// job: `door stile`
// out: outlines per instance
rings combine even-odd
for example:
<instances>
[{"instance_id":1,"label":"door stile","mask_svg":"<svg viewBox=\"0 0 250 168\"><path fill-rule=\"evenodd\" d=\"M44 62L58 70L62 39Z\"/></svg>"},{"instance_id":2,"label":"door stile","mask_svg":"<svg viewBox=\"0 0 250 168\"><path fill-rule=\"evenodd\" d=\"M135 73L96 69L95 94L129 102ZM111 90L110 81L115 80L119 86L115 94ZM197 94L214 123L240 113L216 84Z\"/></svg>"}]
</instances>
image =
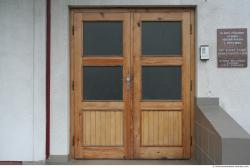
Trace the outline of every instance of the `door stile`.
<instances>
[{"instance_id":1,"label":"door stile","mask_svg":"<svg viewBox=\"0 0 250 168\"><path fill-rule=\"evenodd\" d=\"M191 153L190 154L193 160L195 156L194 154L195 150L195 141L194 122L194 112L195 100L194 102L196 91L196 87L195 80L196 82L195 75L195 67L196 69L195 62L195 12L196 11L192 10L190 12L190 21L192 26L190 27L192 28L191 33L192 31L190 42L190 48L191 52L190 59L190 75L192 87L191 85L190 103L190 123L191 133L190 131L191 136L190 138L191 140L190 145L191 143L190 148Z\"/></svg>"},{"instance_id":2,"label":"door stile","mask_svg":"<svg viewBox=\"0 0 250 168\"><path fill-rule=\"evenodd\" d=\"M132 112L131 97L132 78L131 65L131 43L130 45L131 39L131 22L130 17L131 19L131 13L126 13L126 16L124 20L123 27L124 42L123 45L124 53L123 76L123 85L124 101L125 105L124 112L124 122L125 120L124 129L125 151L125 158L131 158L131 148L132 150L131 141L131 129L130 129L132 122L131 121Z\"/></svg>"},{"instance_id":3,"label":"door stile","mask_svg":"<svg viewBox=\"0 0 250 168\"><path fill-rule=\"evenodd\" d=\"M75 123L74 124L75 129L74 138L74 142L75 156L77 156L79 155L80 143L79 144L80 140L79 134L80 130L79 125L80 120L79 115L81 108L81 94L82 88L81 90L82 85L81 74L82 74L81 70L82 64L81 58L82 40L82 30L81 32L82 24L82 14L80 13L75 13L74 17L74 21L75 25L74 30L76 35L74 37L74 82L74 100L75 104L74 119Z\"/></svg>"},{"instance_id":4,"label":"door stile","mask_svg":"<svg viewBox=\"0 0 250 168\"><path fill-rule=\"evenodd\" d=\"M183 104L184 104L182 121L183 123L183 146L184 148L183 153L183 157L186 158L190 158L190 125L190 109L190 79L191 81L190 72L190 56L191 52L190 47L190 42L191 38L190 31L190 13L188 12L183 12L183 25L182 29L183 35L183 63L182 67L183 81L182 87L183 91Z\"/></svg>"},{"instance_id":5,"label":"door stile","mask_svg":"<svg viewBox=\"0 0 250 168\"><path fill-rule=\"evenodd\" d=\"M134 108L133 115L134 121L133 119L134 125L134 158L137 158L138 156L137 151L139 150L138 147L140 147L140 130L141 126L140 117L141 119L140 110L140 102L141 84L140 76L141 72L141 56L140 58L141 53L140 50L137 49L142 47L140 47L140 39L136 38L138 34L141 34L141 32L139 28L138 28L140 25L140 16L138 13L134 13L133 32L133 50L134 70L133 68L134 76L134 95L133 102Z\"/></svg>"}]
</instances>

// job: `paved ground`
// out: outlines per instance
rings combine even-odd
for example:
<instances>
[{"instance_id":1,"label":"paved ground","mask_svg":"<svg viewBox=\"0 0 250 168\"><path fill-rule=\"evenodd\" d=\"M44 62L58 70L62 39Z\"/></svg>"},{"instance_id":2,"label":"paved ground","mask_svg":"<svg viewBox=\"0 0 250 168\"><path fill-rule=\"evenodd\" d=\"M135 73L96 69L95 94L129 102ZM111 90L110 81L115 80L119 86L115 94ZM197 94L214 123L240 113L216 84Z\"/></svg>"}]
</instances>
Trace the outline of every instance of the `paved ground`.
<instances>
[{"instance_id":1,"label":"paved ground","mask_svg":"<svg viewBox=\"0 0 250 168\"><path fill-rule=\"evenodd\" d=\"M198 163L194 160L71 160L67 162L45 161L47 162L25 162L22 164L35 165L197 165Z\"/></svg>"}]
</instances>

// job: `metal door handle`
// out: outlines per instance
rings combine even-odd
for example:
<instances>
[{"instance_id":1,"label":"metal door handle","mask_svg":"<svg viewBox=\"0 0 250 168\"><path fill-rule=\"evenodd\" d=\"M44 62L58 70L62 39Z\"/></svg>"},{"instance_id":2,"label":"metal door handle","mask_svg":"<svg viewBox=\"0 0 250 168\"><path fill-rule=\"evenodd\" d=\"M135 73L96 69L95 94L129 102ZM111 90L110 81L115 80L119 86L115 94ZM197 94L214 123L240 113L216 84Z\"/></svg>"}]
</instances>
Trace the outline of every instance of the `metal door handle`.
<instances>
[{"instance_id":1,"label":"metal door handle","mask_svg":"<svg viewBox=\"0 0 250 168\"><path fill-rule=\"evenodd\" d=\"M131 89L130 88L130 76L127 76L126 78L126 82L127 90Z\"/></svg>"}]
</instances>

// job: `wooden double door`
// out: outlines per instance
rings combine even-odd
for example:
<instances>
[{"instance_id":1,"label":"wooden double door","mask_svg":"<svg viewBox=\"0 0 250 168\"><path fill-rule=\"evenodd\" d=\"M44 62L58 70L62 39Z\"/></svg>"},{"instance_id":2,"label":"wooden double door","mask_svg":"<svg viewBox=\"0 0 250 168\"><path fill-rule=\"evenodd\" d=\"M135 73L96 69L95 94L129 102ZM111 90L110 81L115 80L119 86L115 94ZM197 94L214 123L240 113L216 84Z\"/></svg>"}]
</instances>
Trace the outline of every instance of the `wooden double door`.
<instances>
[{"instance_id":1,"label":"wooden double door","mask_svg":"<svg viewBox=\"0 0 250 168\"><path fill-rule=\"evenodd\" d=\"M191 39L192 34L191 25L191 10L117 10L81 10L72 10L71 16L72 20L71 51L71 78L72 82L71 99L71 153L73 158L98 158L131 159L138 158L151 159L174 158L190 158L191 116L191 68L190 63L192 50Z\"/></svg>"}]
</instances>

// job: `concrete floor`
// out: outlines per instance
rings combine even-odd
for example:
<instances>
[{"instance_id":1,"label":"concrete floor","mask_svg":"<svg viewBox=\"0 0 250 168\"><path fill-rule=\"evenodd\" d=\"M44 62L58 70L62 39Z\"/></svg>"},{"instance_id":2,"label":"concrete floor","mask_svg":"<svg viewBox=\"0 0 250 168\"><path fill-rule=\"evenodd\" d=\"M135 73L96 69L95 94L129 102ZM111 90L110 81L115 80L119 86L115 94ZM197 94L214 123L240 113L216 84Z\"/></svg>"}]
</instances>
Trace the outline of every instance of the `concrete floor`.
<instances>
[{"instance_id":1,"label":"concrete floor","mask_svg":"<svg viewBox=\"0 0 250 168\"><path fill-rule=\"evenodd\" d=\"M60 161L58 162L54 160L54 161L36 162L25 162L22 164L29 165L197 165L198 163L194 160L70 160L66 162L62 162Z\"/></svg>"}]
</instances>

